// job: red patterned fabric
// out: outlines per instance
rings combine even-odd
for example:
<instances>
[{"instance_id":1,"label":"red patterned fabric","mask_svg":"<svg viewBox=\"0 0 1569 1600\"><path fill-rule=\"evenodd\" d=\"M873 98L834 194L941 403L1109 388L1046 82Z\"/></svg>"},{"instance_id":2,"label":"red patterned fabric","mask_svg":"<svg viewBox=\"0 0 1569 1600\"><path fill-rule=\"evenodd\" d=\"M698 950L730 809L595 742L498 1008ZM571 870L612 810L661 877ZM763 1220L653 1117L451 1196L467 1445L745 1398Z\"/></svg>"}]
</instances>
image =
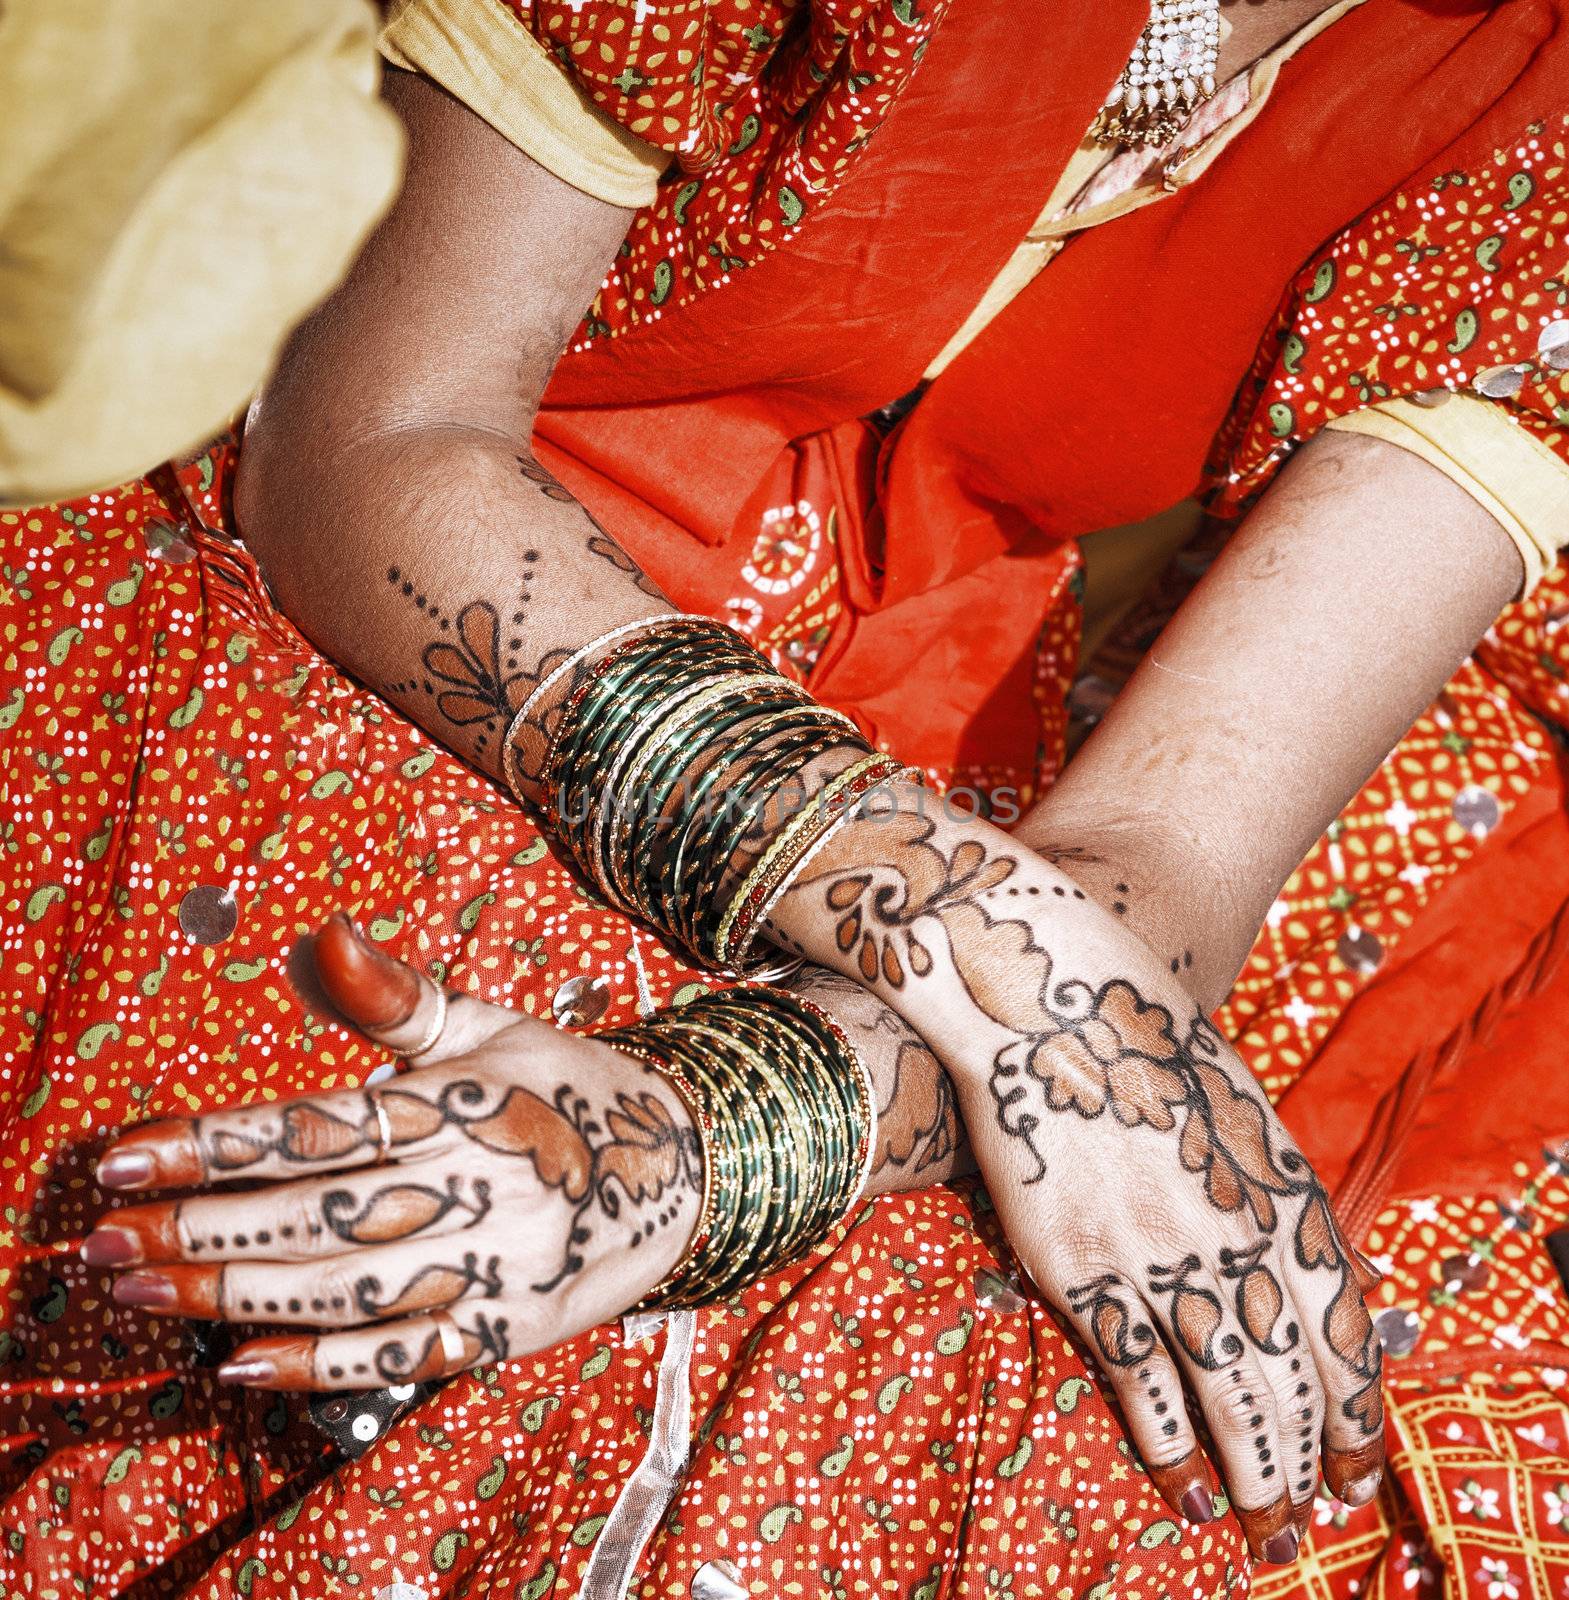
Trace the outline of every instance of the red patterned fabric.
<instances>
[{"instance_id":1,"label":"red patterned fabric","mask_svg":"<svg viewBox=\"0 0 1569 1600\"><path fill-rule=\"evenodd\" d=\"M599 1024L631 1016L640 974L663 1001L702 976L583 894L532 823L491 787L316 654L272 607L224 531L228 456L219 450L182 471L178 501L142 482L74 504L0 514L0 1140L5 1330L0 1332L0 1568L11 1588L42 1594L575 1594L620 1491L647 1448L662 1335L649 1344L605 1327L533 1359L458 1378L420 1401L356 1459L331 1467L326 1437L292 1400L217 1392L212 1343L117 1308L72 1252L101 1205L90 1159L107 1132L127 1121L363 1080L386 1063L300 1004L285 971L287 949L332 908L463 991L544 1013L570 978L605 1003ZM927 353L911 341L912 305L940 344L1012 247L1116 71L1141 7L1114 5L1105 28L1048 31L1062 90L1034 93L1041 69L1006 8L956 4L832 205L722 288L569 356L541 432L565 476L684 606L730 617L886 741L941 776L1027 777L1060 761L1078 609L1071 532L1115 520L1132 495L1177 497L1195 478L1282 285L1357 213L1446 151L1501 95L1536 92L1557 8L1423 9L1418 31L1404 6L1373 0L1325 35L1365 54L1364 72L1303 89L1313 56L1205 189L1078 240L886 441L856 418L910 386ZM810 1261L705 1316L693 1361L692 1463L642 1562L636 1592L688 1596L705 1564L725 1561L754 1594L1061 1600L1239 1593L1251 1580L1233 1521L1187 1529L1166 1515L1122 1436L1097 1376L1014 1276L983 1196L968 1185L874 1202ZM1307 1566L1262 1580L1266 1593L1460 1593L1490 1600L1559 1593L1568 1551L1563 1293L1541 1248L1569 1220L1563 1152L1499 1149L1538 1131L1530 1075L1558 1039L1551 991L1517 1009L1512 1050L1487 1058L1489 1102L1523 1110L1448 1177L1445 1082L1368 1237L1392 1280L1379 1292L1390 1348L1395 1482L1372 1508L1323 1503ZM1357 1074L1364 1109L1399 1072L1425 1019L1422 967L1471 941L1507 964L1549 915L1527 892L1569 875L1561 774L1550 738L1519 697L1548 710L1569 667L1554 603L1514 609L1499 626L1496 676L1471 663L1348 809L1281 896L1224 1021L1271 1091L1310 1105ZM1272 196L1331 158L1341 181L1369 89L1381 91L1380 148L1360 153L1351 194L1316 180L1276 237L1227 219L1239 184L1275 183ZM238 925L226 940L195 944L179 909L194 889L229 890ZM1330 1166L1360 1134L1353 1108L1308 1127L1307 1150ZM1482 998L1487 962L1456 963L1448 1003ZM1009 160L963 166L951 152L981 131ZM1242 414L1268 416L1276 345ZM1447 941L1423 931L1472 895ZM1293 119L1294 138L1268 143L1268 117Z\"/></svg>"}]
</instances>

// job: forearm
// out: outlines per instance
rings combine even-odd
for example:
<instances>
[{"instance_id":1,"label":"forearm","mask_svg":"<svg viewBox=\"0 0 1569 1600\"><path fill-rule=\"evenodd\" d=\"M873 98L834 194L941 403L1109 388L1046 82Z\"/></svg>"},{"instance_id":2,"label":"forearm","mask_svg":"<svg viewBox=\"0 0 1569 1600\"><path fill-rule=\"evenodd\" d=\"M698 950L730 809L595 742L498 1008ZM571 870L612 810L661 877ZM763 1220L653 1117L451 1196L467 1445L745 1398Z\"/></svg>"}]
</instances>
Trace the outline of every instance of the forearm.
<instances>
[{"instance_id":1,"label":"forearm","mask_svg":"<svg viewBox=\"0 0 1569 1600\"><path fill-rule=\"evenodd\" d=\"M1301 449L1154 646L1076 759L1014 834L1036 850L1065 852L1064 867L1177 969L1206 1010L1224 999L1279 889L1324 830L1439 690L1520 585L1521 559L1503 530L1467 493L1425 462L1381 441L1329 433Z\"/></svg>"},{"instance_id":2,"label":"forearm","mask_svg":"<svg viewBox=\"0 0 1569 1600\"><path fill-rule=\"evenodd\" d=\"M286 612L318 646L454 751L493 776L501 776L501 743L512 716L538 682L580 644L606 630L672 609L583 509L539 473L525 441L465 424L425 425L379 433L311 451L298 418L273 420L271 396L247 447L245 534Z\"/></svg>"}]
</instances>

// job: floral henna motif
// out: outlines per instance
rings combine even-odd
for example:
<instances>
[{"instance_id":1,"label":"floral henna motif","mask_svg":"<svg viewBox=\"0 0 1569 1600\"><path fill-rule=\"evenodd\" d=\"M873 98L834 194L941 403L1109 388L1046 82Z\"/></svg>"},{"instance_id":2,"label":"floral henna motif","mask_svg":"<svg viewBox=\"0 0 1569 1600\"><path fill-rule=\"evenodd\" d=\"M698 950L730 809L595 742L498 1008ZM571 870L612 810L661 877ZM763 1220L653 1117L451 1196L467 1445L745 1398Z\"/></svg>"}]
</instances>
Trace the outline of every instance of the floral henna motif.
<instances>
[{"instance_id":1,"label":"floral henna motif","mask_svg":"<svg viewBox=\"0 0 1569 1600\"><path fill-rule=\"evenodd\" d=\"M435 692L436 705L449 722L459 726L492 721L505 722L514 710L516 686L522 674L503 668L501 619L494 605L477 600L464 607L456 616L456 643L439 641L427 646L421 657L426 670L442 687Z\"/></svg>"},{"instance_id":2,"label":"floral henna motif","mask_svg":"<svg viewBox=\"0 0 1569 1600\"><path fill-rule=\"evenodd\" d=\"M875 884L872 874L834 875L825 897L835 917L835 940L841 952L854 955L859 969L868 983L880 977L896 990L904 987L908 975L927 977L933 969L932 954L911 930L915 922L964 904L1005 881L1016 870L1013 861L988 857L982 845L973 841L963 842L949 859L928 842L932 826L921 818L899 817L887 822L888 841L901 858L902 869L896 881Z\"/></svg>"},{"instance_id":3,"label":"floral henna motif","mask_svg":"<svg viewBox=\"0 0 1569 1600\"><path fill-rule=\"evenodd\" d=\"M1155 1349L1156 1337L1153 1328L1129 1308L1126 1286L1114 1274L1103 1274L1067 1290L1069 1309L1087 1322L1101 1357L1108 1366L1120 1368L1134 1367Z\"/></svg>"},{"instance_id":4,"label":"floral henna motif","mask_svg":"<svg viewBox=\"0 0 1569 1600\"><path fill-rule=\"evenodd\" d=\"M1322 1330L1330 1349L1363 1382L1342 1405L1343 1414L1370 1437L1382 1433L1384 1417L1381 1387L1382 1347L1366 1319L1362 1294L1324 1192L1315 1182L1308 1200L1298 1218L1294 1236L1296 1261L1305 1270L1334 1270L1341 1280L1323 1315Z\"/></svg>"},{"instance_id":5,"label":"floral henna motif","mask_svg":"<svg viewBox=\"0 0 1569 1600\"><path fill-rule=\"evenodd\" d=\"M1217 1295L1202 1283L1193 1281L1203 1268L1197 1254L1188 1254L1173 1266L1152 1265L1149 1269L1149 1287L1152 1294L1171 1297L1167 1315L1169 1325L1183 1351L1196 1366L1207 1371L1215 1371L1241 1355L1244 1349L1242 1341L1235 1333L1221 1333L1224 1318L1223 1307Z\"/></svg>"},{"instance_id":6,"label":"floral henna motif","mask_svg":"<svg viewBox=\"0 0 1569 1600\"><path fill-rule=\"evenodd\" d=\"M1274 1274L1262 1259L1269 1246L1268 1239L1262 1239L1242 1251L1223 1247L1219 1252L1221 1278L1235 1284L1235 1305L1238 1318L1255 1347L1268 1355L1283 1355L1299 1343L1300 1331L1295 1321L1288 1322L1279 1341L1275 1337L1275 1330L1284 1309L1284 1295Z\"/></svg>"},{"instance_id":7,"label":"floral henna motif","mask_svg":"<svg viewBox=\"0 0 1569 1600\"><path fill-rule=\"evenodd\" d=\"M383 1298L383 1284L376 1275L365 1275L355 1283L353 1293L356 1306L367 1317L381 1319L449 1305L464 1298L477 1289L484 1298L494 1298L502 1293L499 1255L490 1255L482 1267L476 1252L466 1252L460 1266L433 1264L417 1269L390 1298Z\"/></svg>"}]
</instances>

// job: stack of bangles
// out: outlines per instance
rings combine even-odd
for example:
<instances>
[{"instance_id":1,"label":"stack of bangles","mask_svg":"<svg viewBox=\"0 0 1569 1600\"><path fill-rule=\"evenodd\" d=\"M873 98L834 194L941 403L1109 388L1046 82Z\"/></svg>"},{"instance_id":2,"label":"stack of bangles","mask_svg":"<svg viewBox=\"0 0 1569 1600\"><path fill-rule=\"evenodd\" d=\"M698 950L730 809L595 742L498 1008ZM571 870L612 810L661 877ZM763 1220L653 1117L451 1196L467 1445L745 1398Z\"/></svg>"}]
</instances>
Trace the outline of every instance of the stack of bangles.
<instances>
[{"instance_id":1,"label":"stack of bangles","mask_svg":"<svg viewBox=\"0 0 1569 1600\"><path fill-rule=\"evenodd\" d=\"M569 694L540 768L541 800L547 827L612 904L656 928L708 967L736 976L744 972L759 930L801 869L870 790L907 771L894 757L872 751L847 716L817 704L732 630L709 619L674 615L649 619L602 656ZM843 753L852 758L808 798L798 776L825 757ZM508 778L524 800L516 742L533 704L525 704L507 733ZM778 822L776 833L743 873L734 865L764 819ZM585 644L552 675L558 678L627 629Z\"/></svg>"},{"instance_id":2,"label":"stack of bangles","mask_svg":"<svg viewBox=\"0 0 1569 1600\"><path fill-rule=\"evenodd\" d=\"M664 614L602 634L562 661L516 714L505 738L507 776L518 797L543 809L546 826L610 903L651 925L705 966L739 977L761 964L751 951L773 908L808 862L872 789L907 771L895 758L872 751L847 717L817 704L731 629L705 618ZM701 1218L683 1259L644 1304L663 1308L713 1304L815 1245L853 1205L867 1181L875 1135L875 1105L868 1073L845 1035L823 1011L794 995L763 987L728 991L599 1037L657 1069L682 1094L702 1143L705 1192ZM549 688L571 684L547 738L533 717ZM522 742L536 743L538 792L526 795ZM829 773L808 797L800 778L805 772Z\"/></svg>"},{"instance_id":3,"label":"stack of bangles","mask_svg":"<svg viewBox=\"0 0 1569 1600\"><path fill-rule=\"evenodd\" d=\"M798 996L767 988L729 990L595 1037L651 1066L671 1083L688 1107L702 1147L704 1181L701 1211L683 1258L638 1309L672 1309L716 1304L816 1246L849 1211L866 1185L875 1139L875 1110L870 1078L846 1036L825 1012Z\"/></svg>"}]
</instances>

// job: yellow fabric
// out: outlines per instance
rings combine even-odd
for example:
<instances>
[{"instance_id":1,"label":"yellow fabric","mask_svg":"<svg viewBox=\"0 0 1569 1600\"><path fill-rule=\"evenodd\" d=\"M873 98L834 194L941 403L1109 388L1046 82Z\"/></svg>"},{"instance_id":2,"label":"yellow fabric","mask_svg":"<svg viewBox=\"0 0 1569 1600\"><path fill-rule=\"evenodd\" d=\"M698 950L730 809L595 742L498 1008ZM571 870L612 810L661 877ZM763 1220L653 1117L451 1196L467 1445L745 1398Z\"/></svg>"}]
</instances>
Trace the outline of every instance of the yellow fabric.
<instances>
[{"instance_id":1,"label":"yellow fabric","mask_svg":"<svg viewBox=\"0 0 1569 1600\"><path fill-rule=\"evenodd\" d=\"M137 0L111 5L81 0L7 0L0 12L0 502L31 504L128 480L214 434L242 407L272 363L287 332L337 282L396 193L402 165L402 131L376 97L375 10L364 0Z\"/></svg>"},{"instance_id":2,"label":"yellow fabric","mask_svg":"<svg viewBox=\"0 0 1569 1600\"><path fill-rule=\"evenodd\" d=\"M394 66L421 72L465 104L506 139L564 182L607 203L634 209L651 201L669 157L608 119L578 89L574 80L498 0L394 0L379 43L382 53Z\"/></svg>"},{"instance_id":3,"label":"yellow fabric","mask_svg":"<svg viewBox=\"0 0 1569 1600\"><path fill-rule=\"evenodd\" d=\"M1503 403L1465 394L1455 394L1434 407L1398 398L1352 413L1329 424L1334 429L1378 437L1422 457L1468 491L1499 522L1519 549L1526 570L1522 594L1529 594L1569 540L1569 466L1511 418Z\"/></svg>"}]
</instances>

